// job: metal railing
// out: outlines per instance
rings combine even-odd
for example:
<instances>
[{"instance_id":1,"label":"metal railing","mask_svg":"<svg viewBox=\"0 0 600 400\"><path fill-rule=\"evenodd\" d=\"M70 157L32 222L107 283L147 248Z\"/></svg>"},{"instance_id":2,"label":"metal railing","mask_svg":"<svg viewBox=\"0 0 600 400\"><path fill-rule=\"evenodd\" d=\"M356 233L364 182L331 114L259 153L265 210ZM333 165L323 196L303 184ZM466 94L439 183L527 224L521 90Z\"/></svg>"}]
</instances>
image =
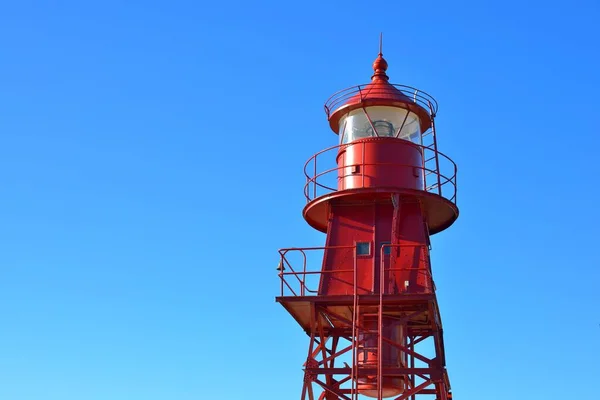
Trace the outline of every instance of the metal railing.
<instances>
[{"instance_id":1,"label":"metal railing","mask_svg":"<svg viewBox=\"0 0 600 400\"><path fill-rule=\"evenodd\" d=\"M344 283L353 288L351 294L358 294L356 246L329 246L325 247L287 248L279 250L280 258L279 269L280 287L280 296L313 296L318 295L321 278L329 274L352 273L352 280ZM392 273L404 271L414 271L418 274L425 274L425 281L430 282L431 290L434 290L428 255L428 246L424 244L393 244L385 243L379 249L379 289L371 294L390 294L392 291L387 284ZM323 270L323 255L326 250L352 250L352 261L342 269ZM423 249L426 259L420 260L418 268L408 268L396 267L394 260L398 259L403 248ZM314 262L309 262L308 259L311 252L320 257ZM298 257L300 266L291 261L291 255ZM404 287L400 291L407 291L409 287ZM385 253L388 248L391 254ZM396 256L392 252L397 252Z\"/></svg>"},{"instance_id":2,"label":"metal railing","mask_svg":"<svg viewBox=\"0 0 600 400\"><path fill-rule=\"evenodd\" d=\"M321 196L337 191L337 181L348 176L358 177L361 183L357 188L365 188L365 166L390 166L397 167L399 171L405 168L420 170L423 178L423 191L439 195L456 204L457 186L457 166L449 157L438 151L432 146L415 145L421 149L424 164L418 166L400 163L366 163L364 159L366 141L362 142L353 142L329 147L315 154L305 163L304 170L306 181L304 188L305 199L309 202ZM336 155L347 147L362 145L362 162L339 166L336 162ZM360 172L340 175L339 171L352 169L354 167ZM329 167L334 162L335 166ZM323 163L325 167L321 170Z\"/></svg>"},{"instance_id":3,"label":"metal railing","mask_svg":"<svg viewBox=\"0 0 600 400\"><path fill-rule=\"evenodd\" d=\"M372 97L375 95L387 95L397 90L401 92L407 97L424 109L433 117L436 115L438 108L438 103L432 96L425 92L411 86L396 84L390 84L389 86L372 88L371 84L363 84L341 90L333 94L326 102L324 107L328 118L330 117L332 112L344 104L349 100L357 96L359 97L361 102L368 97Z\"/></svg>"},{"instance_id":4,"label":"metal railing","mask_svg":"<svg viewBox=\"0 0 600 400\"><path fill-rule=\"evenodd\" d=\"M318 293L318 283L322 275L335 272L353 272L356 264L356 246L330 246L326 247L287 248L279 250L280 257L279 270L279 274L281 282L281 297L287 293L296 296L316 295ZM321 267L323 259L321 256L316 263L319 269L309 269L308 252L318 252L319 255L324 255L325 250L333 250L337 249L352 249L354 257L353 269L330 271L322 271ZM295 255L300 257L302 265L300 268L295 269L290 259L291 254ZM317 286L317 287L308 288L311 283ZM311 263L311 267L315 268L314 263ZM285 289L289 290L286 293Z\"/></svg>"}]
</instances>

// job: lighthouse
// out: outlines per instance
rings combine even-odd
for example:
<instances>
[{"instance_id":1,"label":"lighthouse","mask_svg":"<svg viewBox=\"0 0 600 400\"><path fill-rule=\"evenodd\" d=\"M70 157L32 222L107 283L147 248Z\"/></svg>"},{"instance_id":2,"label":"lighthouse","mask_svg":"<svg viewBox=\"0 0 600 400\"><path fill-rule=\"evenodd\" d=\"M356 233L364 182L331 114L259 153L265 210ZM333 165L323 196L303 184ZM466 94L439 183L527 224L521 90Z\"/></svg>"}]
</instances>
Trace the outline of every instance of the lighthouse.
<instances>
[{"instance_id":1,"label":"lighthouse","mask_svg":"<svg viewBox=\"0 0 600 400\"><path fill-rule=\"evenodd\" d=\"M305 164L304 171L306 176L304 218L311 227L326 234L324 247L293 247L279 250L280 295L276 298L309 337L301 394L301 400L357 400L363 398L392 398L398 400L423 398L447 400L452 397L445 359L442 322L436 296L430 257L430 236L449 228L459 216L456 200L456 164L439 150L435 122L438 105L433 97L413 87L390 83L387 73L388 67L380 48L369 83L336 92L324 105L331 130L338 135L337 143L313 155Z\"/></svg>"}]
</instances>

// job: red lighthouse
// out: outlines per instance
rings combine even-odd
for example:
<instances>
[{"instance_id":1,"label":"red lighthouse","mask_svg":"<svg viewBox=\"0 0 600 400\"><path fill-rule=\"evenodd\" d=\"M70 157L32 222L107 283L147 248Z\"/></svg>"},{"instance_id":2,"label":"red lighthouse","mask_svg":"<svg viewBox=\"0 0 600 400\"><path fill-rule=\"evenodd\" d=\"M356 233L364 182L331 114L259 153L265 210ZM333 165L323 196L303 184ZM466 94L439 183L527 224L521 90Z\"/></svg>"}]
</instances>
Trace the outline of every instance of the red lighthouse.
<instances>
[{"instance_id":1,"label":"red lighthouse","mask_svg":"<svg viewBox=\"0 0 600 400\"><path fill-rule=\"evenodd\" d=\"M310 337L301 398L311 400L359 399L363 396L374 398L416 399L427 395L438 400L451 399L450 385L446 371L442 327L430 262L430 236L451 226L458 216L456 204L456 165L438 150L434 119L437 111L437 103L431 96L415 88L390 83L386 72L388 65L380 52L373 65L374 72L370 83L346 89L335 94L326 102L325 108L331 129L339 136L339 144L312 155L305 166L307 204L302 213L309 225L327 235L325 247L280 249L281 294L276 298Z\"/></svg>"}]
</instances>

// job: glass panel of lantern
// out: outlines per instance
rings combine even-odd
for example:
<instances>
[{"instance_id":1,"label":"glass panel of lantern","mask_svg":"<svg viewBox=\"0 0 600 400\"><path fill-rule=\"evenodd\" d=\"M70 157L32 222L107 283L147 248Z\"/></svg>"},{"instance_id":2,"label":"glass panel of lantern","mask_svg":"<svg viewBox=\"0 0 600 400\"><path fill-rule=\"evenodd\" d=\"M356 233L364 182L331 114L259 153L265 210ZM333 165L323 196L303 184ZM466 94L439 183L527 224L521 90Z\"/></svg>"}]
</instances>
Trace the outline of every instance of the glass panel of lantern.
<instances>
[{"instance_id":1,"label":"glass panel of lantern","mask_svg":"<svg viewBox=\"0 0 600 400\"><path fill-rule=\"evenodd\" d=\"M421 145L421 136L419 119L416 114L406 109L396 107L380 106L374 106L354 110L345 115L340 119L339 128L340 143L342 144L351 142L361 138L376 137L394 137L411 141Z\"/></svg>"}]
</instances>

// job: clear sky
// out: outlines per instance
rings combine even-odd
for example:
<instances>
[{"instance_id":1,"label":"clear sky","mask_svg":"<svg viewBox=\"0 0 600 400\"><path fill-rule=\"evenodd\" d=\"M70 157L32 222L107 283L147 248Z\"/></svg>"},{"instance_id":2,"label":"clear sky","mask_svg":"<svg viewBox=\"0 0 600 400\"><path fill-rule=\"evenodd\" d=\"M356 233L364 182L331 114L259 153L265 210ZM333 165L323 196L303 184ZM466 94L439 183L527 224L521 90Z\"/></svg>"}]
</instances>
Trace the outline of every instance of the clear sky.
<instances>
[{"instance_id":1,"label":"clear sky","mask_svg":"<svg viewBox=\"0 0 600 400\"><path fill-rule=\"evenodd\" d=\"M599 6L595 1L414 2L316 1L290 2L102 1L3 1L0 22L0 400L299 399L308 339L278 303L277 248L323 245L325 236L312 230L301 217L304 162L315 152L336 143L321 106L334 91L369 81L381 30L392 82L413 85L432 94L441 103L437 123L440 149L459 164L459 219L451 229L433 238L432 261L444 323L447 362L456 400L559 399L597 400L600 350L599 163Z\"/></svg>"}]
</instances>

